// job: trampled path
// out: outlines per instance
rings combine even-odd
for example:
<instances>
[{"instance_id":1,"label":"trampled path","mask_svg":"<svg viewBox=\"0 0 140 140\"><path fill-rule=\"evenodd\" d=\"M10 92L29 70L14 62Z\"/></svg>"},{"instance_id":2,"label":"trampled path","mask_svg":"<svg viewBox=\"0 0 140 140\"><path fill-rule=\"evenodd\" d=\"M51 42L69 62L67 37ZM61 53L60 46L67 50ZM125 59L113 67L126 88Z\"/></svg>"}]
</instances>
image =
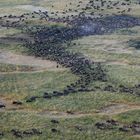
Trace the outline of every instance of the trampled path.
<instances>
[{"instance_id":1,"label":"trampled path","mask_svg":"<svg viewBox=\"0 0 140 140\"><path fill-rule=\"evenodd\" d=\"M137 105L133 104L135 105L131 104L123 104L115 103L117 104L112 104L102 108L98 113L100 115L115 115L123 113L130 111L136 110L140 110L140 105Z\"/></svg>"},{"instance_id":2,"label":"trampled path","mask_svg":"<svg viewBox=\"0 0 140 140\"><path fill-rule=\"evenodd\" d=\"M132 108L122 109L118 110L118 109L115 110L110 113L107 112L105 113L100 112L102 113L77 113L79 112L74 113L70 114L72 113L63 112L55 111L51 111L39 112L30 110L22 109L22 107L18 108L17 109L14 105L14 107L7 109L0 109L0 112L11 112L15 111L13 112L30 113L34 113L32 114L39 116L37 115L44 117L50 118L54 118L59 119L64 118L68 119L66 118L79 118L88 116L103 115L107 115L107 116L120 114L123 113L130 111L136 110L140 110L140 106L130 107Z\"/></svg>"},{"instance_id":3,"label":"trampled path","mask_svg":"<svg viewBox=\"0 0 140 140\"><path fill-rule=\"evenodd\" d=\"M14 54L15 53L0 50L0 63L8 64L19 65L24 65L32 67L35 67L35 70L50 69L56 69L57 65L57 63L53 61L48 60L44 60L40 58L32 57L34 56L29 56Z\"/></svg>"},{"instance_id":4,"label":"trampled path","mask_svg":"<svg viewBox=\"0 0 140 140\"><path fill-rule=\"evenodd\" d=\"M61 44L67 41L70 41L80 37L98 34L104 34L110 32L110 33L117 29L138 26L136 25L140 25L140 19L135 18L127 16L115 16L113 17L105 18L103 19L105 23L101 24L102 19L94 20L91 20L87 21L87 18L78 20L76 22L76 26L74 26L78 28L61 28L61 30L57 27L52 29L47 32L45 32L49 30L47 28L39 31L34 35L37 39L35 44L33 43L34 44L27 43L26 46L36 51L35 54L38 54L38 56L44 56L51 55L51 58L56 61L63 65L72 69L74 73L80 75L81 73L85 82L86 80L89 85L93 79L98 80L103 80L105 75L104 72L100 66L98 65L100 69L100 73L99 74L99 69L94 68L95 77L93 76L92 78L93 72L92 65L93 63L86 58L82 59L83 56L77 56L77 54L72 54L74 53L69 52L62 47L58 48L56 43L61 43ZM19 55L5 54L1 54L1 60L4 63L23 65L38 66L38 65L43 68L49 68L56 68L56 62L55 64L48 60L41 60L34 61L34 58L32 58L28 56L27 55L24 59L22 55L19 59ZM124 105L120 104L122 105L113 105L105 108L101 110L96 114L101 115L110 115L117 114L129 111L131 110L140 109L140 106L136 106ZM89 115L94 115L94 113L92 114L76 113L69 114L69 113L58 112L54 115L53 112L48 112L48 110L45 114L45 112L41 112L41 114L37 112L38 115L43 115L51 117L63 118L77 117L81 117ZM44 44L46 43L51 44L53 40L54 43L55 41L55 45L45 47ZM51 39L52 35L54 39L49 42L48 42L50 37ZM45 43L41 46L40 47L40 42L41 42ZM63 94L58 94L58 96L63 96ZM26 112L26 108L22 110ZM95 22L94 26L90 23L94 23ZM47 64L45 65L45 61L47 61ZM83 24L81 26L81 20ZM88 29L84 28L88 26ZM54 32L58 32L55 35ZM87 76L92 76L88 78L87 77ZM98 27L95 29L96 25ZM69 93L68 91L68 94L66 93L67 96ZM78 86L81 84L80 82ZM104 30L101 29L104 28ZM99 75L99 77L96 76ZM71 24L73 23L72 21ZM88 61L88 66L87 64ZM83 66L82 68L80 67Z\"/></svg>"},{"instance_id":5,"label":"trampled path","mask_svg":"<svg viewBox=\"0 0 140 140\"><path fill-rule=\"evenodd\" d=\"M88 113L76 112L70 113L55 111L44 111L40 113L37 114L41 115L51 118L78 118L87 116L102 115L115 115L123 113L130 111L136 110L140 110L140 105L136 105L120 104L115 104L111 106L110 105L110 109L109 107L105 107L104 110L100 110L99 113L94 112L92 113Z\"/></svg>"},{"instance_id":6,"label":"trampled path","mask_svg":"<svg viewBox=\"0 0 140 140\"><path fill-rule=\"evenodd\" d=\"M11 104L13 103L9 100L3 98L3 99L0 100L0 102L5 104L6 106L5 108L1 108L0 111L1 112L10 112L15 111L21 113L33 113L34 115L50 118L54 118L58 119L65 118L79 118L87 116L104 115L111 116L123 113L130 111L136 110L140 110L140 104L136 105L138 104L127 104L123 103L123 104L121 103L111 104L107 106L103 107L99 110L98 111L89 113L79 112L66 111L66 112L55 110L46 110L48 109L40 111L30 109L28 108L27 110L26 106L22 105L17 105Z\"/></svg>"}]
</instances>

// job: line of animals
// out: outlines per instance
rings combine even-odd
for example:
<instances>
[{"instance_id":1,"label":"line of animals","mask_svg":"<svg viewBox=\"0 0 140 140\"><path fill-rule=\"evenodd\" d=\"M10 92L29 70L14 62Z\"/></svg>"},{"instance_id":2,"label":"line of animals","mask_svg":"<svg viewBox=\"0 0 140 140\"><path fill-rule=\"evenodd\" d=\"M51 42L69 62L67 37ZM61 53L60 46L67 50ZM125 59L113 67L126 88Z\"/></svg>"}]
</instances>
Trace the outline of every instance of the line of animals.
<instances>
[{"instance_id":1,"label":"line of animals","mask_svg":"<svg viewBox=\"0 0 140 140\"><path fill-rule=\"evenodd\" d=\"M11 131L4 132L0 131L0 138L8 134L9 133L16 137L17 138L24 138L34 136L39 136L43 134L43 132L44 134L43 129L46 129L48 127L46 126L45 126L41 128L33 128L25 130L13 129L11 129ZM60 123L58 120L52 119L50 122L55 125L51 130L52 133L56 133L61 132L59 130L55 128L56 125Z\"/></svg>"},{"instance_id":2,"label":"line of animals","mask_svg":"<svg viewBox=\"0 0 140 140\"><path fill-rule=\"evenodd\" d=\"M112 129L117 130L118 129L120 131L128 133L132 133L134 135L140 135L140 122L134 121L130 124L123 124L115 120L111 119L112 120L101 121L103 122L97 122L95 125L98 129L103 130L114 130Z\"/></svg>"},{"instance_id":3,"label":"line of animals","mask_svg":"<svg viewBox=\"0 0 140 140\"><path fill-rule=\"evenodd\" d=\"M57 18L52 19L48 15L47 11L43 12L39 11L40 12L34 12L30 14L28 13L23 14L20 16L12 16L12 15L1 17L1 21L4 18L15 19L19 19L19 21L14 21L14 24L10 22L5 22L8 24L1 24L1 26L23 28L23 30L26 26L26 31L34 37L34 43L26 41L24 46L30 49L33 55L41 57L55 61L61 65L70 68L73 74L79 75L79 80L74 83L72 83L66 87L63 91L54 91L51 93L45 92L43 96L33 96L26 99L26 102L30 102L34 101L38 98L42 98L49 99L53 97L65 96L71 93L80 92L94 91L95 88L89 88L90 84L94 81L99 80L105 82L107 82L106 76L105 72L100 63L96 63L87 58L81 54L77 53L69 52L62 44L66 43L71 45L71 41L83 36L87 35L96 34L100 34L113 31L118 28L128 27L132 27L140 24L140 19L135 18L130 16L123 16L125 15L107 17L103 18L96 19L78 15L78 18L73 16L74 17L66 22L72 26L68 27L51 27L42 26L44 27L37 26L32 28L28 28L28 24L24 20L29 18L34 19L35 18L34 14L38 14L38 19L41 20L42 18L42 14L46 16L50 21L53 20L59 22ZM124 86L120 86L118 91L124 92L131 93L135 93L135 89L139 89L139 85L137 88L128 88ZM108 85L103 89L106 91L117 91L112 85ZM93 29L95 25L92 25L92 23L98 25L94 31L86 30L82 28L83 25ZM59 18L60 21L64 23L63 18ZM96 1L90 1L89 4L92 4ZM101 4L106 3L105 1L101 1ZM129 0L125 2L129 4ZM96 89L101 89L97 86ZM35 28L34 32L31 31ZM23 23L19 23L21 20ZM139 91L137 94L139 95ZM108 2L111 3L113 2Z\"/></svg>"},{"instance_id":4,"label":"line of animals","mask_svg":"<svg viewBox=\"0 0 140 140\"><path fill-rule=\"evenodd\" d=\"M81 34L81 30L79 33L79 27L74 28L70 27L60 27L54 26L56 27L49 27L37 28L35 33L34 31L33 33L29 31L34 38L35 42L33 43L29 42L24 45L29 49L30 49L34 56L41 57L44 59L47 59L55 61L59 64L67 68L70 68L71 72L76 75L79 76L79 80L74 83L72 83L66 87L63 91L53 91L53 93L44 92L43 98L48 99L52 98L53 97L65 96L71 93L82 92L95 91L95 89L93 88L89 88L91 83L95 82L93 81L98 81L107 82L106 74L105 71L102 66L99 62L94 62L82 55L83 54L71 52L67 50L67 47L63 47L63 45L61 44L67 43L68 48L70 43L71 45L71 41L78 39L80 37L85 35L86 34ZM119 90L120 92L135 93L133 89L139 89L139 85L137 88L129 88L120 85ZM105 91L118 91L113 86L109 85L104 88ZM28 99L25 101L30 102L34 101L38 98L42 98L42 96L33 96ZM128 25L126 21L127 26L132 26L131 22L132 23L136 25L134 17L132 21L132 19L126 18L129 23ZM117 21L113 18L111 18L107 21L108 25L110 19L110 25L113 19L115 23ZM123 23L126 23L125 22L125 18L122 18ZM122 27L126 26L123 24ZM120 17L119 20L121 19Z\"/></svg>"},{"instance_id":5,"label":"line of animals","mask_svg":"<svg viewBox=\"0 0 140 140\"><path fill-rule=\"evenodd\" d=\"M41 21L42 20L58 22L64 22L68 23L72 21L70 20L76 19L80 17L97 18L102 18L102 17L110 15L111 14L105 14L105 12L103 11L110 9L118 10L117 13L112 13L113 11L109 12L113 14L111 15L122 14L120 15L129 13L132 9L132 6L139 5L140 5L140 1L125 0L121 1L100 0L99 0L89 0L85 6L84 1L78 1L78 5L76 5L75 10L71 9L72 8L62 11L63 12L58 11L54 12L44 11L38 10L40 11L35 11L30 14L31 13L25 13L20 16L10 15L5 15L0 17L0 20L5 19L5 22L1 25L6 26L19 26L17 25L24 23L22 22L27 22L27 20L31 18L34 19L39 17ZM67 4L66 5L66 9L69 5L70 6L74 4L71 2ZM54 5L51 6L54 8ZM8 18L10 19L12 20L8 20ZM101 13L103 12L104 14ZM89 12L90 11L92 12Z\"/></svg>"},{"instance_id":6,"label":"line of animals","mask_svg":"<svg viewBox=\"0 0 140 140\"><path fill-rule=\"evenodd\" d=\"M131 88L126 87L122 85L118 87L109 84L104 87L95 87L91 88L90 85L93 82L98 80L104 82L108 82L107 80L106 73L101 64L93 62L88 58L87 58L81 54L77 53L69 52L62 44L66 43L68 47L73 43L71 41L83 36L86 35L109 32L107 30L118 28L122 28L127 26L129 27L139 25L140 23L136 18L120 16L108 17L103 18L103 14L99 14L99 17L95 15L100 11L104 11L106 9L111 9L115 8L118 10L120 10L120 5L125 6L131 5L131 0L125 0L125 2L116 2L101 0L102 1L94 0L90 0L86 7L80 9L83 2L79 0L79 4L77 6L78 10L74 10L79 14L77 15L68 15L65 17L51 17L47 11L43 12L41 10L38 12L34 11L33 13L26 13L19 16L14 16L12 15L0 17L0 25L6 27L23 28L27 28L27 32L31 34L34 38L34 43L26 41L24 46L31 50L32 54L38 57L41 57L55 61L61 65L70 68L71 72L79 76L79 80L78 80L71 84L66 86L63 91L54 91L51 93L45 92L40 96L34 96L28 97L24 100L28 103L35 101L38 98L50 99L53 97L65 96L71 93L84 92L88 92L92 91L99 90L114 92L119 92L135 94L140 95L140 85L137 85ZM99 129L104 130L108 130L117 129L114 127L117 127L119 131L128 132L132 132L135 134L140 134L140 122L134 122L129 125L124 125L114 120L108 120L104 122L98 122L94 125ZM49 21L67 23L69 28L62 28L56 27L52 28L44 27L35 27L35 32L32 32L32 28L28 29L28 19L36 19ZM12 129L9 133L16 137L20 137L21 138L29 136L40 135L44 132L40 129L33 128L29 130ZM90 26L90 23L94 22L96 23L96 31L87 33L86 31L82 32L81 26L86 25ZM117 11L119 12L117 13L124 14L131 11L131 7L122 11ZM24 104L22 101L13 101L12 104L20 106ZM75 129L83 132L84 128L75 125ZM63 11L62 14L65 15L69 12L73 12L72 8L67 10L68 11ZM55 128L52 128L51 131L53 133L57 133L61 131ZM0 103L0 108L4 108L7 106L3 103ZM59 12L57 11L56 13L52 12L51 15L58 16ZM55 120L50 121L55 124L59 124L59 121ZM96 12L90 12L90 17L87 11L92 9ZM0 137L4 136L6 132L0 132ZM73 5L70 2L69 5Z\"/></svg>"},{"instance_id":7,"label":"line of animals","mask_svg":"<svg viewBox=\"0 0 140 140\"><path fill-rule=\"evenodd\" d=\"M131 134L136 135L140 135L140 122L136 121L134 121L130 124L124 124L117 121L113 119L107 119L109 120L101 121L97 122L94 124L97 129L102 130L110 130L110 131L112 130L116 130L122 132ZM42 130L48 127L43 127L41 128L35 128L24 130L14 129L10 129L12 130L8 132L4 132L0 131L0 137L2 137L6 135L8 133L9 133L16 137L17 138L22 138L31 137L37 135L35 136L39 135L37 136L44 134L42 133L47 133ZM54 126L51 130L50 129L51 133L61 133L61 130L57 129L56 126L60 124L60 121L56 120L57 119L52 119L50 122L55 125ZM85 131L85 128L83 126L79 126L77 125L72 127L74 128L74 129L78 131Z\"/></svg>"},{"instance_id":8,"label":"line of animals","mask_svg":"<svg viewBox=\"0 0 140 140\"><path fill-rule=\"evenodd\" d=\"M101 81L105 80L105 75L104 71L101 66L100 63L95 63L86 58L82 55L77 53L72 53L66 50L66 48L61 45L62 39L65 41L70 39L70 37L66 37L66 35L63 36L62 33L62 30L64 29L58 29L54 28L53 32L51 28L50 33L48 29L46 30L44 29L36 33L35 36L36 40L34 44L26 44L26 47L31 50L32 54L38 57L43 57L43 58L55 61L59 64L63 66L63 67L70 68L71 72L76 75L79 76L79 80L75 81L75 83L72 83L66 87L63 91L53 91L53 93L44 92L43 98L48 99L53 98L51 97L65 96L71 93L75 93L81 91L90 91L94 89L88 89L88 85L94 80L101 80ZM27 98L27 102L30 102L36 99L41 97L35 96L28 99ZM54 37L55 31L60 34L58 35L60 38ZM51 35L47 37L46 37L43 35L46 34ZM45 37L46 39L45 41L44 39ZM67 31L70 32L70 30ZM60 37L62 35L62 38Z\"/></svg>"}]
</instances>

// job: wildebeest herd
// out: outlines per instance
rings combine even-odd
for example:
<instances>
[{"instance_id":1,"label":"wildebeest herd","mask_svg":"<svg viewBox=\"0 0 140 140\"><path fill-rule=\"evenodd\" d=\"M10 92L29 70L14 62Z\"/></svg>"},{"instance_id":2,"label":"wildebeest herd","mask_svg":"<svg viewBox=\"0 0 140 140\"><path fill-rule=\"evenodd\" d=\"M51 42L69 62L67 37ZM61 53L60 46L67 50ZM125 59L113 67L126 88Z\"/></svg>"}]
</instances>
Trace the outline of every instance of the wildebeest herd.
<instances>
[{"instance_id":1,"label":"wildebeest herd","mask_svg":"<svg viewBox=\"0 0 140 140\"><path fill-rule=\"evenodd\" d=\"M118 1L100 0L91 0L87 1L87 5L83 4L85 2L79 0L78 5L76 5L75 9L68 8L68 4L70 6L74 4L71 2L67 4L65 10L61 11L52 12L45 10L47 11L40 11L42 10L31 12L33 13L25 13L19 16L13 15L12 14L8 15L1 16L0 19L5 19L5 22L2 24L0 25L5 26L16 26L21 25L22 22L27 22L28 17L29 18L36 19L38 16L39 20L53 21L56 22L70 23L73 21L77 22L78 18L79 20L83 17L84 19L85 17L88 19L96 19L113 15L124 15L129 13L132 9L131 7L137 5L139 5L140 3L139 1L126 0ZM117 10L117 13L114 13L110 12L110 14L105 14L107 9L108 10L109 10L112 9L115 11ZM11 22L9 19L12 19L12 24ZM51 6L54 7L54 5ZM102 13L103 11L104 13L104 14ZM60 16L61 15L63 16Z\"/></svg>"},{"instance_id":2,"label":"wildebeest herd","mask_svg":"<svg viewBox=\"0 0 140 140\"><path fill-rule=\"evenodd\" d=\"M127 125L121 122L119 122L113 119L108 119L108 120L97 122L96 121L95 126L97 129L104 130L117 130L121 132L130 133L131 133L135 135L139 135L140 133L140 122L136 121L134 121L130 124L127 124ZM12 130L8 133L10 133L16 137L19 138L24 138L34 136L38 136L43 134L44 133L43 130L45 127L41 127L43 128L34 128L25 130L15 129L10 129ZM60 121L53 119L50 122L55 126L59 124L60 123L61 123ZM78 131L84 131L84 128L80 126L72 126ZM54 127L54 128L51 129L51 132L54 133L61 133L60 130L59 130ZM0 136L4 136L5 134L4 132L0 132Z\"/></svg>"},{"instance_id":3,"label":"wildebeest herd","mask_svg":"<svg viewBox=\"0 0 140 140\"><path fill-rule=\"evenodd\" d=\"M126 125L119 122L115 120L111 119L112 120L107 120L102 122L98 122L94 125L99 129L102 130L107 130L108 129L109 130L114 129L118 129L119 131L126 132L131 132L135 134L135 135L139 135L140 133L140 122L134 121L130 124Z\"/></svg>"},{"instance_id":4,"label":"wildebeest herd","mask_svg":"<svg viewBox=\"0 0 140 140\"><path fill-rule=\"evenodd\" d=\"M33 55L40 57L41 57L55 61L61 65L65 67L67 67L71 69L72 73L77 75L80 76L80 80L77 81L66 87L63 92L54 91L50 96L50 94L45 92L44 98L50 98L54 96L60 96L67 95L70 93L90 91L92 91L95 89L88 89L88 85L94 81L99 80L106 82L106 75L104 70L99 62L98 63L92 62L92 61L81 54L77 53L69 52L65 46L64 48L61 44L69 42L71 45L71 41L83 36L93 34L98 34L102 33L103 34L104 33L99 31L93 32L92 30L88 32L86 31L81 30L81 25L78 26L74 27L56 27L39 29L40 30L32 34L34 37L35 43L26 43L26 45L25 46L31 50L32 50ZM112 24L113 27L109 29L111 30L115 30L113 29L118 28L129 26L130 27L135 25L139 25L139 20L132 17L133 18L125 16L120 18L116 17L108 18L109 19L99 23L103 26L107 29L112 22L113 26ZM120 91L133 93L133 90L128 88L124 86L120 86ZM107 91L117 91L112 87L106 86L104 90ZM39 97L32 97L26 101L30 101L34 100ZM82 19L83 25L84 24L88 21L82 18L81 21ZM120 23L123 22L124 24ZM98 23L97 26L98 24L100 28L100 26ZM118 21L116 20L119 19ZM105 23L107 22L108 24ZM104 32L105 34L105 29Z\"/></svg>"},{"instance_id":5,"label":"wildebeest herd","mask_svg":"<svg viewBox=\"0 0 140 140\"><path fill-rule=\"evenodd\" d=\"M43 95L37 96L25 97L26 103L34 102L38 98L50 99L54 97L65 96L72 93L77 93L94 91L99 89L104 91L128 93L140 95L140 85L137 85L131 88L126 87L123 85L116 86L112 84L108 84L104 87L95 87L91 88L90 84L96 81L108 82L106 71L101 63L92 61L88 58L83 55L83 54L71 52L68 50L68 46L75 45L72 41L80 38L84 36L101 34L110 33L117 29L138 26L140 25L140 19L135 17L129 16L124 14L131 11L131 8L121 10L120 6L127 6L131 5L132 1L130 0L125 0L122 2L100 0L90 0L88 4L83 9L82 5L83 1L79 1L77 8L79 10L74 10L78 15L67 15L68 12L72 12L72 9L68 9L60 13L66 16L60 17L58 16L59 12L57 11L56 13L52 12L50 13L47 11L42 12L41 10L30 13L25 13L19 16L11 15L7 15L0 17L0 25L7 28L11 27L18 28L22 29L28 33L33 37L34 41L24 40L24 46L30 50L31 54L37 57L42 57L43 59L47 59L55 61L62 66L70 69L72 73L78 76L80 78L72 84L66 86L62 91L54 91L50 94L48 91L44 91ZM10 133L17 137L22 137L36 135L41 135L42 131L35 128L33 129L21 131L22 130L12 129ZM42 20L59 23L61 22L67 25L64 27L57 26L49 27L45 25L43 26L29 26L28 20L32 19L43 21ZM114 126L122 125L117 122L113 120L109 120L105 122L99 122L95 124L98 129L114 129ZM128 132L132 131L138 135L140 132L140 124L137 122L133 122L132 125L119 127L120 131ZM109 16L100 14L97 15L98 11L103 11L106 9L113 9L113 8L117 9L120 15L113 15ZM13 105L21 105L24 103L20 101L13 101ZM54 133L59 132L55 127L50 130ZM0 108L6 108L5 104L0 103ZM55 120L50 121L55 124L59 124L59 121ZM94 12L85 12L94 8ZM0 131L0 136L4 136L4 133ZM82 128L76 128L80 131L82 131ZM57 17L51 17L51 15L55 15ZM70 6L73 3L69 3ZM136 4L140 4L139 2Z\"/></svg>"},{"instance_id":6,"label":"wildebeest herd","mask_svg":"<svg viewBox=\"0 0 140 140\"><path fill-rule=\"evenodd\" d=\"M53 91L53 93L49 93L46 91L43 96L33 96L27 99L26 98L26 102L30 102L34 101L38 98L42 98L49 99L53 97L64 96L70 93L81 92L94 91L96 88L89 88L91 83L97 80L104 81L102 82L107 82L107 79L105 71L101 64L98 62L95 63L88 58L81 54L68 51L67 48L62 45L66 43L68 47L72 42L72 41L84 36L109 33L114 31L116 29L121 28L132 27L140 25L140 19L138 18L122 14L120 15L115 15L97 18L95 16L91 17L86 15L88 14L83 14L87 9L102 10L106 7L108 9L117 7L117 5L125 5L129 6L132 2L130 0L126 0L123 2L90 0L84 9L82 7L82 15L81 12L76 16L71 15L71 19L69 15L66 18L62 17L51 17L48 13L48 11L35 11L32 13L25 13L20 16L16 16L10 15L1 17L1 26L12 27L26 29L26 32L33 36L34 42L32 42L29 40L25 41L24 46L28 48L33 55L47 59L55 61L61 65L70 68L71 72L79 76L79 80L74 83L72 83L66 87L63 91ZM67 26L63 27L55 26L51 27L43 26L35 26L29 28L26 20L30 19L34 19L41 20L45 18L45 20L58 23L59 22L67 23ZM116 92L137 93L139 96L139 85L134 86L136 87L128 88L121 85L116 89L113 85L108 85L101 90ZM79 1L78 8L84 2ZM69 11L63 11L64 14ZM50 14L59 14L57 12ZM18 101L13 104L19 104Z\"/></svg>"},{"instance_id":7,"label":"wildebeest herd","mask_svg":"<svg viewBox=\"0 0 140 140\"><path fill-rule=\"evenodd\" d=\"M47 126L43 126L45 127L37 128L33 128L24 130L16 129L11 129L10 133L9 131L8 133L9 133L16 137L17 138L24 138L34 136L38 136L43 134L43 129L47 128ZM54 127L58 124L59 124L59 121L54 119L53 118L50 122L52 123L52 126L54 124L53 128L51 130L52 133L56 133L61 132L59 130ZM5 133L0 131L0 137L5 135Z\"/></svg>"}]
</instances>

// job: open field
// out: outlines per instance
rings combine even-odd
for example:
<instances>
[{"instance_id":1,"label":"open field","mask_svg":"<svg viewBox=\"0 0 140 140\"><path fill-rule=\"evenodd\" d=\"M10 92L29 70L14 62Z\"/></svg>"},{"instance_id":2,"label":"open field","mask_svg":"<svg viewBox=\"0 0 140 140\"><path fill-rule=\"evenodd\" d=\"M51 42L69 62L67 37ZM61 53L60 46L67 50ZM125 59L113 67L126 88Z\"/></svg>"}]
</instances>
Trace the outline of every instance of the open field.
<instances>
[{"instance_id":1,"label":"open field","mask_svg":"<svg viewBox=\"0 0 140 140\"><path fill-rule=\"evenodd\" d=\"M61 0L57 1L53 0L0 0L0 93L0 139L3 140L92 140L140 140L140 40L140 0L105 0L105 2L94 0Z\"/></svg>"}]
</instances>

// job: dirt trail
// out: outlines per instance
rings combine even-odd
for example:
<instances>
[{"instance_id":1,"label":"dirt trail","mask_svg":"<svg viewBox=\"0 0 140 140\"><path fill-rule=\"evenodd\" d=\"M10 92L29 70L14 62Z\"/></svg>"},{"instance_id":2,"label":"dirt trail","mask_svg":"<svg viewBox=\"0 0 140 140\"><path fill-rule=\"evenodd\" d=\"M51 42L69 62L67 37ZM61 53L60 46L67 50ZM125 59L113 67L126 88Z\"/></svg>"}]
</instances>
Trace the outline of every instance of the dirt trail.
<instances>
[{"instance_id":1,"label":"dirt trail","mask_svg":"<svg viewBox=\"0 0 140 140\"><path fill-rule=\"evenodd\" d=\"M64 68L52 69L54 68L50 69L52 68L48 69L44 69L40 67L41 68L35 68L34 70L24 71L20 71L6 72L0 72L0 75L13 74L22 74L23 73L28 74L39 73L47 71L63 71L67 70ZM40 69L42 70L39 70Z\"/></svg>"},{"instance_id":2,"label":"dirt trail","mask_svg":"<svg viewBox=\"0 0 140 140\"><path fill-rule=\"evenodd\" d=\"M0 103L4 104L7 107L3 108L0 108L0 112L10 112L14 111L22 113L32 113L36 115L43 116L49 118L59 118L57 119L62 118L78 118L82 117L89 116L93 115L93 113L89 113L75 112L70 113L66 112L54 111L46 110L42 111L32 110L30 108L26 108L26 107L23 102L23 105L16 105L12 104L12 103L11 99L3 98L3 96L0 100Z\"/></svg>"},{"instance_id":3,"label":"dirt trail","mask_svg":"<svg viewBox=\"0 0 140 140\"><path fill-rule=\"evenodd\" d=\"M6 105L6 108L4 108L0 109L0 112L4 112L6 111L10 112L14 111L22 113L34 113L36 115L43 116L49 118L78 118L87 116L102 115L116 115L118 114L128 112L126 111L140 110L140 105L124 104L120 104L118 103L109 105L102 108L97 112L90 113L76 112L70 112L54 111L46 110L40 111L27 109L25 105L24 107L24 104L20 106L21 105L14 105L13 106L12 101L2 98L4 99L0 99L0 102Z\"/></svg>"},{"instance_id":4,"label":"dirt trail","mask_svg":"<svg viewBox=\"0 0 140 140\"><path fill-rule=\"evenodd\" d=\"M123 113L129 111L136 110L140 110L140 105L135 105L127 104L123 104L115 103L117 104L112 104L102 108L98 113L100 115L113 115Z\"/></svg>"},{"instance_id":5,"label":"dirt trail","mask_svg":"<svg viewBox=\"0 0 140 140\"><path fill-rule=\"evenodd\" d=\"M107 108L103 109L105 110L100 110L100 112L96 113L87 113L77 112L71 113L56 111L42 111L40 112L28 109L26 109L26 108L22 106L18 106L10 104L6 106L8 107L4 109L0 109L0 112L4 112L6 111L10 112L14 111L22 113L34 113L36 115L43 116L49 118L54 118L58 119L63 118L79 118L88 116L101 115L116 115L122 113L124 113L128 111L136 110L140 110L140 106L133 106L129 107L125 105L118 105L118 106L116 105L111 107L111 106Z\"/></svg>"},{"instance_id":6,"label":"dirt trail","mask_svg":"<svg viewBox=\"0 0 140 140\"><path fill-rule=\"evenodd\" d=\"M49 69L53 70L58 69L59 71L59 68L60 68L61 71L63 69L61 68L63 67L59 66L60 67L58 68L56 68L58 64L56 62L47 60L43 60L40 58L36 58L32 56L27 56L15 54L11 52L1 51L0 49L0 63L10 64L19 65L24 65L34 67L36 68L34 69L40 72L40 70L45 70ZM35 72L34 70L33 72ZM17 71L16 73L18 73Z\"/></svg>"},{"instance_id":7,"label":"dirt trail","mask_svg":"<svg viewBox=\"0 0 140 140\"><path fill-rule=\"evenodd\" d=\"M88 116L93 116L93 114L91 113L85 113L77 112L69 113L65 112L51 111L44 111L37 114L51 118L78 118Z\"/></svg>"},{"instance_id":8,"label":"dirt trail","mask_svg":"<svg viewBox=\"0 0 140 140\"><path fill-rule=\"evenodd\" d=\"M13 102L8 99L5 99L1 97L0 99L0 103L5 105L7 107L3 108L0 108L0 113L2 111L15 110L19 110L25 108L22 106L18 106L11 103Z\"/></svg>"},{"instance_id":9,"label":"dirt trail","mask_svg":"<svg viewBox=\"0 0 140 140\"><path fill-rule=\"evenodd\" d=\"M112 105L105 107L103 108L105 109L100 110L99 113L89 113L75 112L71 114L63 112L51 111L52 112L48 111L44 111L38 114L43 115L44 115L48 117L55 118L76 118L88 116L101 115L116 115L118 114L128 112L126 111L140 110L140 105L135 105L119 104L112 104Z\"/></svg>"}]
</instances>

